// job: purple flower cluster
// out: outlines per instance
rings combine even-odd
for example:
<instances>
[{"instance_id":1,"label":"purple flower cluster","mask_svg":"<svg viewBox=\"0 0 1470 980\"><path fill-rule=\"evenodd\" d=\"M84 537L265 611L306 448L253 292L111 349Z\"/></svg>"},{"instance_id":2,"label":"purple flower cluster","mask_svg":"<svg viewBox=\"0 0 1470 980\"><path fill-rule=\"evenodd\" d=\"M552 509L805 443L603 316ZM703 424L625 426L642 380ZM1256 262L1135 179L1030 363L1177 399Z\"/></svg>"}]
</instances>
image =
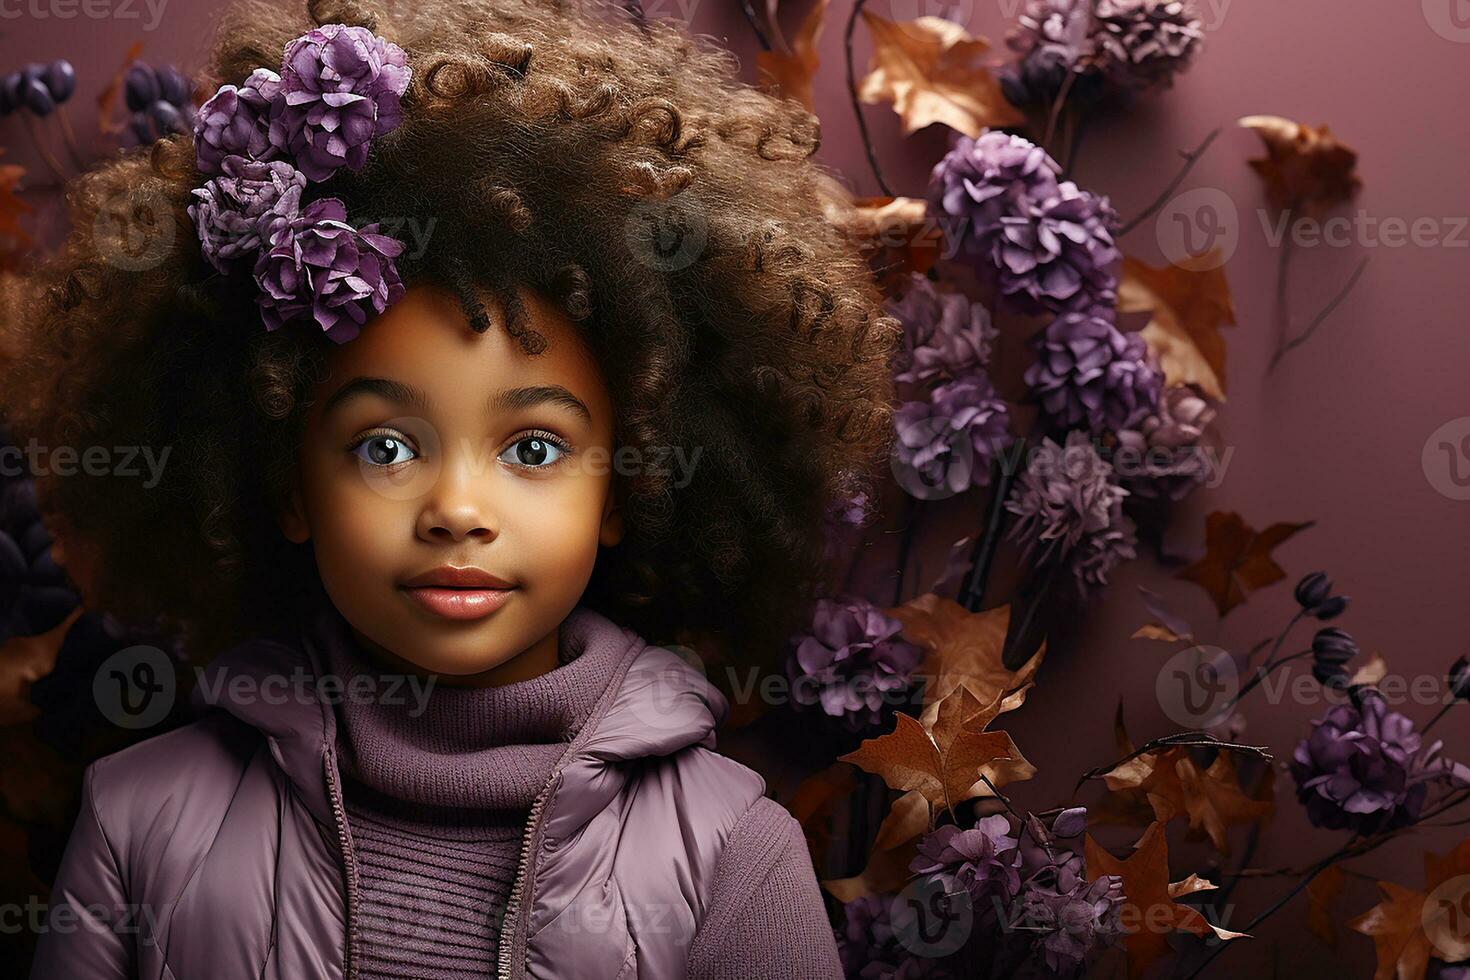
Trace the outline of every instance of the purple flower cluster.
<instances>
[{"instance_id":1,"label":"purple flower cluster","mask_svg":"<svg viewBox=\"0 0 1470 980\"><path fill-rule=\"evenodd\" d=\"M1290 769L1309 820L1316 826L1368 835L1412 824L1418 821L1431 781L1448 775L1454 767L1438 757L1439 742L1421 753L1421 739L1409 717L1389 711L1383 695L1370 687L1356 691L1352 702L1335 706L1313 725L1312 731L1294 750Z\"/></svg>"},{"instance_id":2,"label":"purple flower cluster","mask_svg":"<svg viewBox=\"0 0 1470 980\"><path fill-rule=\"evenodd\" d=\"M983 369L989 360L998 332L992 324L989 311L960 292L938 291L927 276L913 273L901 297L888 300L886 310L900 321L904 330L899 370L894 376L896 381L923 384L945 377L954 378Z\"/></svg>"},{"instance_id":3,"label":"purple flower cluster","mask_svg":"<svg viewBox=\"0 0 1470 980\"><path fill-rule=\"evenodd\" d=\"M1108 201L1078 188L1072 181L1059 180L1060 168L1041 148L1020 137L989 130L976 139L963 135L933 169L928 192L928 208L951 219L962 219L959 250L971 258L981 279L994 285L1011 305L1023 313L1091 312L1102 314L1116 305L1116 266L1121 257L1111 234L1118 220Z\"/></svg>"},{"instance_id":4,"label":"purple flower cluster","mask_svg":"<svg viewBox=\"0 0 1470 980\"><path fill-rule=\"evenodd\" d=\"M197 201L189 206L206 260L225 273L251 254L262 320L271 331L289 322L311 320L335 343L353 339L369 316L381 312L405 292L394 261L404 247L399 240L380 234L376 225L354 228L340 200L327 197L303 206L302 196L307 182L328 180L342 165L357 171L365 165L370 140L395 128L401 120L400 99L411 77L404 50L363 28L328 23L286 45L281 73L258 67L241 86L224 85L199 110L194 125L197 168L213 178L192 193Z\"/></svg>"},{"instance_id":5,"label":"purple flower cluster","mask_svg":"<svg viewBox=\"0 0 1470 980\"><path fill-rule=\"evenodd\" d=\"M1048 832L1040 823L1014 834L1008 817L999 814L981 818L973 828L944 825L922 837L909 871L942 885L951 897L968 903L975 932L990 948L1000 975L1076 976L1095 952L1115 942L1123 933L1121 910L1125 898L1121 880L1114 875L1087 882L1083 859L1057 839L1082 834L1086 824L1086 809L1076 808L1059 815Z\"/></svg>"},{"instance_id":6,"label":"purple flower cluster","mask_svg":"<svg viewBox=\"0 0 1470 980\"><path fill-rule=\"evenodd\" d=\"M1111 571L1124 560L1134 556L1136 540L1134 523L1122 512L1122 501L1129 493L1116 483L1114 471L1098 454L1085 431L1072 430L1063 446L1045 438L1018 480L1005 508L1018 517L1010 536L1021 541L1026 558L1036 564L1052 561L1065 562L1072 572L1079 595L1086 597L1105 584Z\"/></svg>"},{"instance_id":7,"label":"purple flower cluster","mask_svg":"<svg viewBox=\"0 0 1470 980\"><path fill-rule=\"evenodd\" d=\"M22 109L42 117L50 115L57 107L70 99L76 88L75 69L67 59L58 59L50 63L31 63L21 70L9 72L0 79L0 116L6 116Z\"/></svg>"},{"instance_id":8,"label":"purple flower cluster","mask_svg":"<svg viewBox=\"0 0 1470 980\"><path fill-rule=\"evenodd\" d=\"M1014 440L1009 430L1009 409L984 373L977 373L935 387L927 400L904 402L895 414L896 441L893 472L900 486L914 498L927 499L948 496L991 482L991 462Z\"/></svg>"},{"instance_id":9,"label":"purple flower cluster","mask_svg":"<svg viewBox=\"0 0 1470 980\"><path fill-rule=\"evenodd\" d=\"M894 895L868 895L844 904L842 924L834 930L844 977L866 980L948 980L955 975L934 958L920 955L905 947L895 928L891 915Z\"/></svg>"},{"instance_id":10,"label":"purple flower cluster","mask_svg":"<svg viewBox=\"0 0 1470 980\"><path fill-rule=\"evenodd\" d=\"M1084 427L1095 433L1124 430L1155 411L1162 387L1162 375L1150 363L1147 348L1140 334L1120 332L1108 319L1089 314L1067 313L1058 318L1037 338L1038 358L1024 376L1051 422L1063 428Z\"/></svg>"},{"instance_id":11,"label":"purple flower cluster","mask_svg":"<svg viewBox=\"0 0 1470 980\"><path fill-rule=\"evenodd\" d=\"M1071 75L1068 100L1082 109L1109 95L1119 96L1167 87L1187 68L1202 44L1203 28L1186 3L1176 0L1029 0L1006 42L1019 59L1002 70L1000 78L1007 97L1016 105L1039 106L1052 104Z\"/></svg>"},{"instance_id":12,"label":"purple flower cluster","mask_svg":"<svg viewBox=\"0 0 1470 980\"><path fill-rule=\"evenodd\" d=\"M1153 414L1117 432L1119 443L1118 456L1133 461L1125 483L1131 491L1142 497L1179 500L1210 476L1208 463L1199 450L1206 434L1215 417L1215 409L1190 386L1178 385L1163 390Z\"/></svg>"},{"instance_id":13,"label":"purple flower cluster","mask_svg":"<svg viewBox=\"0 0 1470 980\"><path fill-rule=\"evenodd\" d=\"M822 599L816 604L810 633L793 638L796 647L786 665L796 703L810 705L819 703L826 715L842 719L849 729L855 731L880 723L886 695L907 689L923 657L923 649L901 637L902 624L862 598L840 601Z\"/></svg>"}]
</instances>

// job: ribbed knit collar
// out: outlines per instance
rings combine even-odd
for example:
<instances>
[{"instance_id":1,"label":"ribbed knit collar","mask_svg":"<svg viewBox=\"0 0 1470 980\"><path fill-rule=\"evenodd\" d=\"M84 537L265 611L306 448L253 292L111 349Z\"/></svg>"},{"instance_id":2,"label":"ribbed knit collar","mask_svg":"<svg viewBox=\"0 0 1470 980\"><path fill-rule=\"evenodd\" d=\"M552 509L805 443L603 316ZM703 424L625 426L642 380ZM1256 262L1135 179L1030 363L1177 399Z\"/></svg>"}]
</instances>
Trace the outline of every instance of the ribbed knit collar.
<instances>
[{"instance_id":1,"label":"ribbed knit collar","mask_svg":"<svg viewBox=\"0 0 1470 980\"><path fill-rule=\"evenodd\" d=\"M393 801L423 818L428 811L517 811L529 808L605 689L628 644L621 632L598 629L605 619L577 606L559 629L559 666L540 676L502 686L471 688L434 683L421 705L404 684L396 703L344 694L336 703L338 757L342 774L351 782L367 787L380 806ZM329 608L318 616L313 630L326 654L328 670L342 679L339 691L352 692L352 678L363 674L378 678L393 672L378 665L361 647L338 611ZM379 682L363 688L383 693L390 686Z\"/></svg>"}]
</instances>

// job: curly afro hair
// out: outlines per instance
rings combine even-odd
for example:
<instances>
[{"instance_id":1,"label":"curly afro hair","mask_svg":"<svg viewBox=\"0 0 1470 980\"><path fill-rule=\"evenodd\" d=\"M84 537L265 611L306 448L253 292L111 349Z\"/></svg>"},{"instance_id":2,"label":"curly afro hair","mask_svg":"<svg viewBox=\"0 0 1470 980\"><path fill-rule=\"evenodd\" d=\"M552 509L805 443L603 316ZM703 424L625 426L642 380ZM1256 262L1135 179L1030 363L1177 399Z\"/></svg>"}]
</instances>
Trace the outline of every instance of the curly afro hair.
<instances>
[{"instance_id":1,"label":"curly afro hair","mask_svg":"<svg viewBox=\"0 0 1470 980\"><path fill-rule=\"evenodd\" d=\"M512 0L388 1L385 5L310 3L305 9L242 3L223 22L204 84L241 83L256 66L276 66L288 40L323 22L363 25L404 47L413 71L401 126L375 141L366 167L308 187L309 197L340 197L354 221L431 230L398 264L405 282L430 281L455 291L476 330L489 326L478 296L493 296L508 313L507 330L533 355L544 341L523 324L516 289L534 287L553 299L582 330L610 381L619 445L705 447L687 486L652 471L625 478L625 541L600 556L585 602L651 639L709 640L764 660L759 644L779 645L817 589L824 586L824 518L839 499L867 485L888 452L893 410L889 363L899 330L855 245L831 219L831 177L810 158L819 144L818 123L804 108L738 82L734 56L664 21L635 21L609 7ZM13 428L47 446L168 447L159 482L119 475L38 475L42 499L75 573L85 564L89 601L127 620L166 626L208 651L248 635L269 604L289 603L315 580L309 556L278 533L272 504L289 486L303 416L332 344L313 329L263 330L249 275L218 276L204 262L186 208L199 176L188 137L172 136L83 175L72 189L72 231L64 249L43 268L18 330L6 394Z\"/></svg>"}]
</instances>

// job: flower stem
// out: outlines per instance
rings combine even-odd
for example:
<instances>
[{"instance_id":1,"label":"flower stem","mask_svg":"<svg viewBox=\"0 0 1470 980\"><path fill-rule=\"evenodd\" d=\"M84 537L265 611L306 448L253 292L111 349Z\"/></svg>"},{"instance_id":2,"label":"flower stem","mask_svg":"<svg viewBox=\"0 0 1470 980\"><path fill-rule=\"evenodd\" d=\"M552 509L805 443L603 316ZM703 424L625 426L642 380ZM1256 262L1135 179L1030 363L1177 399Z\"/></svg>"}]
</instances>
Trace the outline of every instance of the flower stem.
<instances>
[{"instance_id":1,"label":"flower stem","mask_svg":"<svg viewBox=\"0 0 1470 980\"><path fill-rule=\"evenodd\" d=\"M993 492L983 537L976 543L971 567L959 595L959 602L972 612L978 611L983 603L989 578L1008 512L1004 505L1019 470L1019 462L1026 449L1027 439L1021 438L1013 447L1014 461L1007 463L1006 454L1000 454L993 465Z\"/></svg>"},{"instance_id":2,"label":"flower stem","mask_svg":"<svg viewBox=\"0 0 1470 980\"><path fill-rule=\"evenodd\" d=\"M886 180L878 163L874 147L861 106L854 70L853 39L857 18L868 0L856 0L846 25L844 40L848 89L866 154L877 183L885 196L892 197L896 196Z\"/></svg>"},{"instance_id":3,"label":"flower stem","mask_svg":"<svg viewBox=\"0 0 1470 980\"><path fill-rule=\"evenodd\" d=\"M1122 227L1116 237L1122 237L1160 210L1171 198L1188 174L1221 132L1221 128L1217 127L1207 135L1201 144L1192 151L1180 151L1185 162L1180 171L1151 204Z\"/></svg>"}]
</instances>

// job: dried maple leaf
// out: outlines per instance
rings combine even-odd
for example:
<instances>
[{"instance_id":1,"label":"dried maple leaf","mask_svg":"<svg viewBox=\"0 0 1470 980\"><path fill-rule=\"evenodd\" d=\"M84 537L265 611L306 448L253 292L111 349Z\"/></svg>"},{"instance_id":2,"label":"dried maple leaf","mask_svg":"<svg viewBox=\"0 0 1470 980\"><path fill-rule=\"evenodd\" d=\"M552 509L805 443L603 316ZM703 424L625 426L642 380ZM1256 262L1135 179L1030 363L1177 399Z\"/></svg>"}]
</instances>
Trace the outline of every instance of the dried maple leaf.
<instances>
[{"instance_id":1,"label":"dried maple leaf","mask_svg":"<svg viewBox=\"0 0 1470 980\"><path fill-rule=\"evenodd\" d=\"M909 865L916 853L920 837L931 828L932 808L922 792L911 791L895 801L880 827L863 872L852 878L825 880L821 884L844 903L869 895L889 893L899 890L911 875Z\"/></svg>"},{"instance_id":2,"label":"dried maple leaf","mask_svg":"<svg viewBox=\"0 0 1470 980\"><path fill-rule=\"evenodd\" d=\"M1299 209L1317 213L1351 199L1362 186L1356 173L1357 153L1332 135L1327 126L1313 127L1277 116L1258 115L1241 118L1238 125L1255 131L1263 140L1268 155L1264 158L1251 160L1250 164L1264 180L1269 200L1278 208Z\"/></svg>"},{"instance_id":3,"label":"dried maple leaf","mask_svg":"<svg viewBox=\"0 0 1470 980\"><path fill-rule=\"evenodd\" d=\"M1122 313L1150 313L1150 320L1140 334L1158 361L1169 385L1195 384L1205 396L1221 401L1225 399L1226 381L1225 342L1219 331L1222 325L1236 325L1236 312L1223 268L1217 267L1194 271L1174 265L1155 268L1137 260L1125 257L1118 289L1118 310Z\"/></svg>"},{"instance_id":4,"label":"dried maple leaf","mask_svg":"<svg viewBox=\"0 0 1470 980\"><path fill-rule=\"evenodd\" d=\"M1337 938L1331 915L1331 903L1342 893L1345 883L1345 877L1339 866L1333 864L1317 875L1307 886L1306 891L1309 901L1307 922L1309 929L1329 947L1336 948Z\"/></svg>"},{"instance_id":5,"label":"dried maple leaf","mask_svg":"<svg viewBox=\"0 0 1470 980\"><path fill-rule=\"evenodd\" d=\"M891 788L905 792L918 790L933 805L953 808L964 800L989 793L982 777L996 772L1003 780L1008 773L998 763L1011 762L1028 768L1007 733L982 730L998 712L997 705L983 706L963 686L947 699L932 731L918 720L902 713L896 714L894 732L863 741L857 750L839 757L840 761L849 762L882 777Z\"/></svg>"},{"instance_id":6,"label":"dried maple leaf","mask_svg":"<svg viewBox=\"0 0 1470 980\"><path fill-rule=\"evenodd\" d=\"M1124 796L1097 810L1101 822L1130 824L1165 823L1179 816L1187 817L1190 833L1206 835L1223 856L1231 853L1228 835L1229 827L1263 821L1275 811L1272 796L1274 781L1269 777L1257 799L1242 791L1232 755L1222 750L1208 768L1202 769L1194 760L1188 747L1177 746L1141 754L1119 765L1102 777L1111 793ZM1121 754L1126 757L1136 751L1124 728L1120 705L1115 725Z\"/></svg>"},{"instance_id":7,"label":"dried maple leaf","mask_svg":"<svg viewBox=\"0 0 1470 980\"><path fill-rule=\"evenodd\" d=\"M804 19L789 50L762 51L757 54L756 61L761 87L802 103L810 110L815 111L812 93L812 81L819 64L817 46L824 24L824 19L829 0L817 0Z\"/></svg>"},{"instance_id":8,"label":"dried maple leaf","mask_svg":"<svg viewBox=\"0 0 1470 980\"><path fill-rule=\"evenodd\" d=\"M927 593L903 605L885 611L903 624L903 636L928 651L918 673L929 680L925 688L925 705L921 719L927 727L934 724L941 702L959 687L967 688L981 705L999 700L999 714L1022 706L1046 653L1045 642L1023 666L1013 671L1004 666L1003 651L1010 618L1009 605L974 613L955 601Z\"/></svg>"},{"instance_id":9,"label":"dried maple leaf","mask_svg":"<svg viewBox=\"0 0 1470 980\"><path fill-rule=\"evenodd\" d=\"M924 275L935 266L945 247L943 230L929 219L924 200L905 197L876 197L852 200L847 212L834 222L854 241L886 293L893 294L906 286L912 274Z\"/></svg>"},{"instance_id":10,"label":"dried maple leaf","mask_svg":"<svg viewBox=\"0 0 1470 980\"><path fill-rule=\"evenodd\" d=\"M1223 941L1238 938L1243 935L1213 925L1195 908L1174 902L1175 898L1214 886L1193 876L1173 885L1169 881L1168 852L1163 823L1155 822L1148 827L1129 856L1120 860L1101 847L1089 833L1084 840L1084 856L1087 880L1092 881L1106 874L1121 877L1125 900L1122 907L1124 930L1123 944L1127 950L1130 977L1139 977L1156 961L1171 950L1166 933L1172 931L1185 932L1201 937L1213 935Z\"/></svg>"},{"instance_id":11,"label":"dried maple leaf","mask_svg":"<svg viewBox=\"0 0 1470 980\"><path fill-rule=\"evenodd\" d=\"M1259 533L1250 527L1237 513L1216 511L1209 514L1206 521L1206 553L1204 557L1177 573L1177 577L1193 582L1206 590L1214 601L1221 617L1245 601L1249 593L1285 578L1285 571L1274 561L1271 551L1300 531L1312 526L1314 522L1292 523L1275 523Z\"/></svg>"},{"instance_id":12,"label":"dried maple leaf","mask_svg":"<svg viewBox=\"0 0 1470 980\"><path fill-rule=\"evenodd\" d=\"M1378 685L1387 674L1386 662L1380 653L1375 651L1369 657L1354 673L1350 678L1348 682L1350 686L1363 685Z\"/></svg>"},{"instance_id":13,"label":"dried maple leaf","mask_svg":"<svg viewBox=\"0 0 1470 980\"><path fill-rule=\"evenodd\" d=\"M905 136L933 123L942 123L974 138L987 128L1024 124L1025 118L1005 99L999 83L984 62L991 46L984 38L970 36L962 26L939 17L925 16L898 24L864 9L861 13L874 41L869 73L859 83L859 96L866 103L890 102L901 118Z\"/></svg>"},{"instance_id":14,"label":"dried maple leaf","mask_svg":"<svg viewBox=\"0 0 1470 980\"><path fill-rule=\"evenodd\" d=\"M1373 939L1378 963L1373 980L1423 980L1431 956L1451 963L1470 957L1470 931L1463 915L1470 892L1470 837L1442 857L1429 852L1424 854L1425 890L1417 891L1386 881L1377 882L1384 901L1348 923L1349 928Z\"/></svg>"}]
</instances>

